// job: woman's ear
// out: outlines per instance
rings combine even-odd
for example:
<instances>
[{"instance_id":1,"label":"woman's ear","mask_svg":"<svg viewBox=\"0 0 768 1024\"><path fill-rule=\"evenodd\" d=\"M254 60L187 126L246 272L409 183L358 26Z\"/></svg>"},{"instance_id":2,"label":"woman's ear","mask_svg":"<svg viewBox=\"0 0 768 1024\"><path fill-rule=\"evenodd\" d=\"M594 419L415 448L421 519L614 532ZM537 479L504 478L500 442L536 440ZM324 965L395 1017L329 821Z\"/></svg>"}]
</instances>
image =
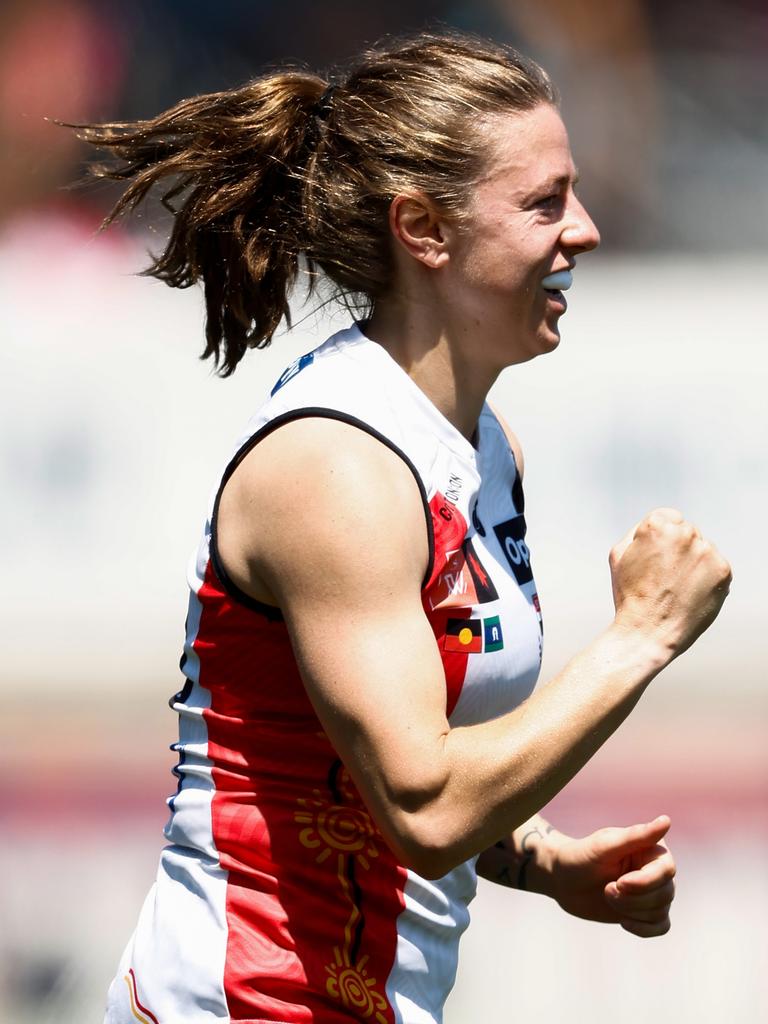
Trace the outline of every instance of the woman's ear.
<instances>
[{"instance_id":1,"label":"woman's ear","mask_svg":"<svg viewBox=\"0 0 768 1024\"><path fill-rule=\"evenodd\" d=\"M390 205L389 216L390 229L394 238L407 253L426 267L437 270L449 261L448 243L445 218L441 216L433 203L428 197L417 194L396 196Z\"/></svg>"}]
</instances>

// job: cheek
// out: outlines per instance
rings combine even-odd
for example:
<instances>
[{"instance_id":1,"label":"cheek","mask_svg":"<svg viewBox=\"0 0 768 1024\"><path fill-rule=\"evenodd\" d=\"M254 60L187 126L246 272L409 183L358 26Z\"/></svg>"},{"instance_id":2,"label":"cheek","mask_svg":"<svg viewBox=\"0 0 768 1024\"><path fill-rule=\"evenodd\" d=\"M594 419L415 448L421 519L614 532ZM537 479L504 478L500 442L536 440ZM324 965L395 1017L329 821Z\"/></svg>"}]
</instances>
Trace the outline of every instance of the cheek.
<instances>
[{"instance_id":1,"label":"cheek","mask_svg":"<svg viewBox=\"0 0 768 1024\"><path fill-rule=\"evenodd\" d=\"M466 262L465 267L468 279L478 286L505 291L527 291L531 284L530 271L517 248L509 244L508 239L502 238L489 238L474 247Z\"/></svg>"}]
</instances>

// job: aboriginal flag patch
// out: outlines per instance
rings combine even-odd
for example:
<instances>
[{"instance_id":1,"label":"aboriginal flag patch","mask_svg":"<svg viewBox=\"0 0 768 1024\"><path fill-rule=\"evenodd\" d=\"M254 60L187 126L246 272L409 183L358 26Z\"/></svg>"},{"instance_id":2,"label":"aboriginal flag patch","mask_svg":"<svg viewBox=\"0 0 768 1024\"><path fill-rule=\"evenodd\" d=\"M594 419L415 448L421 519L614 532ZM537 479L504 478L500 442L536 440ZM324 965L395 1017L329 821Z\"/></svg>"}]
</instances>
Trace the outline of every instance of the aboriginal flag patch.
<instances>
[{"instance_id":1,"label":"aboriginal flag patch","mask_svg":"<svg viewBox=\"0 0 768 1024\"><path fill-rule=\"evenodd\" d=\"M443 645L444 651L464 653L481 653L483 649L482 632L482 621L478 619L459 619L449 618L447 622Z\"/></svg>"}]
</instances>

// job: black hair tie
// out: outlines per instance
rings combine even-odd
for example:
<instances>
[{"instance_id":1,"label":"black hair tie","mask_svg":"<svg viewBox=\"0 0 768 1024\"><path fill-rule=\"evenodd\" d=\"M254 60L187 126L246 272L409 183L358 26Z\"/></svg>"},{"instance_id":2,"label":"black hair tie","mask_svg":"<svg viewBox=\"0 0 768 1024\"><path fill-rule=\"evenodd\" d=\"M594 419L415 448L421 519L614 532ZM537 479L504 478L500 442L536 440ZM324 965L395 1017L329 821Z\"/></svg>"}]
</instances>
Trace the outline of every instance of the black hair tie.
<instances>
[{"instance_id":1,"label":"black hair tie","mask_svg":"<svg viewBox=\"0 0 768 1024\"><path fill-rule=\"evenodd\" d=\"M326 122L331 111L333 95L336 89L336 85L328 85L317 101L314 108L314 115L317 120L322 123Z\"/></svg>"}]
</instances>

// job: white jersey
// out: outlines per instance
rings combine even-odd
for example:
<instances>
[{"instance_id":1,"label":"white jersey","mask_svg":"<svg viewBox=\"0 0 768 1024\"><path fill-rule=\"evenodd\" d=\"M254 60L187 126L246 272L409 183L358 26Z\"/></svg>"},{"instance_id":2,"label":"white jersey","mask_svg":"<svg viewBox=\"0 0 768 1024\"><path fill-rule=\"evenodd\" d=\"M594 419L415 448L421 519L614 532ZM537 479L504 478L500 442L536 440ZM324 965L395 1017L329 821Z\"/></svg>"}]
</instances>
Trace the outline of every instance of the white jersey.
<instances>
[{"instance_id":1,"label":"white jersey","mask_svg":"<svg viewBox=\"0 0 768 1024\"><path fill-rule=\"evenodd\" d=\"M302 685L280 611L250 599L227 576L216 549L216 513L222 488L240 460L267 433L298 417L331 417L368 432L399 455L413 473L422 494L430 559L422 590L423 606L445 669L446 709L451 725L485 722L514 708L533 691L541 661L541 617L526 544L522 485L508 441L491 408L484 406L473 445L448 422L386 351L353 326L290 365L250 424L220 482L190 574L191 593L183 668L187 683L172 702L180 717L178 791L174 796L158 875L110 992L107 1021L168 1024L216 1021L418 1024L438 1023L456 973L458 945L476 887L474 858L438 880L427 880L401 865L387 845L315 715ZM381 530L397 509L384 509Z\"/></svg>"}]
</instances>

